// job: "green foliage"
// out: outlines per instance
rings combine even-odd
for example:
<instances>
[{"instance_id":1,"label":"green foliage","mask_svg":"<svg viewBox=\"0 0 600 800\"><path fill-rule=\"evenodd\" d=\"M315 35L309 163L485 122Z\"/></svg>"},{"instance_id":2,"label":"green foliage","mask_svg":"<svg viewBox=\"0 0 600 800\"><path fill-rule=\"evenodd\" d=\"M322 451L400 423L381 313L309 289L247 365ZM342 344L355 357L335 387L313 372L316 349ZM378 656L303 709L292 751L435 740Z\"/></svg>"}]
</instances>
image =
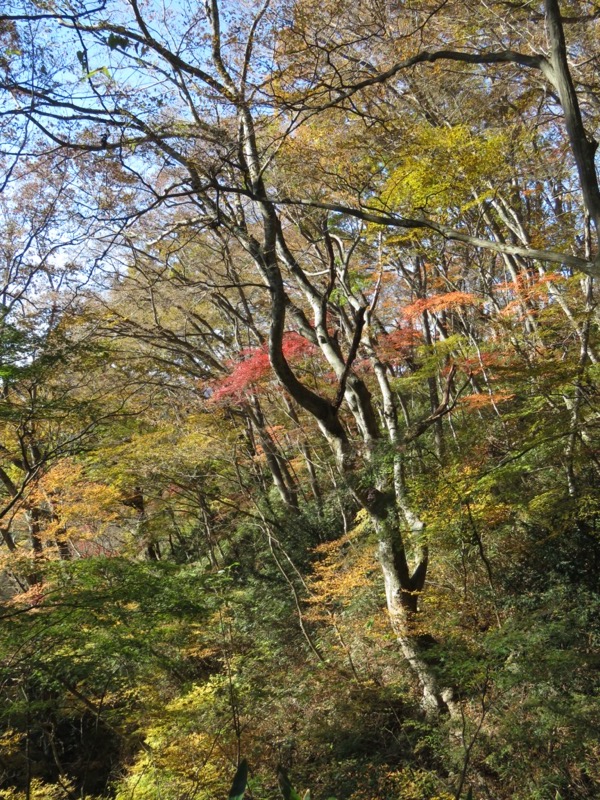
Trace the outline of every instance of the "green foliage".
<instances>
[{"instance_id":1,"label":"green foliage","mask_svg":"<svg viewBox=\"0 0 600 800\"><path fill-rule=\"evenodd\" d=\"M523 147L525 139L517 128L489 129L476 133L468 125L438 126L426 124L414 130L411 145L404 149L402 160L391 173L382 194L382 201L385 206L412 213L417 209L430 213L439 211L443 219L448 221L483 203L494 196L493 184L497 185L510 177L512 159L516 151Z\"/></svg>"},{"instance_id":2,"label":"green foliage","mask_svg":"<svg viewBox=\"0 0 600 800\"><path fill-rule=\"evenodd\" d=\"M300 795L295 791L290 782L289 778L285 769L281 765L278 769L277 777L281 793L284 800L301 800Z\"/></svg>"},{"instance_id":3,"label":"green foliage","mask_svg":"<svg viewBox=\"0 0 600 800\"><path fill-rule=\"evenodd\" d=\"M248 764L246 759L242 759L235 774L229 794L229 800L243 800L247 784L248 774Z\"/></svg>"}]
</instances>

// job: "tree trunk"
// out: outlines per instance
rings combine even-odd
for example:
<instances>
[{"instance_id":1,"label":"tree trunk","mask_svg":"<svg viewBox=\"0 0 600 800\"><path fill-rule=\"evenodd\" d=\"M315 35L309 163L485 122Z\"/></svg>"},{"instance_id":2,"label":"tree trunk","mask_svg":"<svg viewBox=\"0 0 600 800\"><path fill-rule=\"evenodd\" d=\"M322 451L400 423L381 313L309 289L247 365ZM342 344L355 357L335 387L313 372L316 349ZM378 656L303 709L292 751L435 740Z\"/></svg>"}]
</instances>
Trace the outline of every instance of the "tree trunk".
<instances>
[{"instance_id":1,"label":"tree trunk","mask_svg":"<svg viewBox=\"0 0 600 800\"><path fill-rule=\"evenodd\" d=\"M453 719L460 717L459 709L453 698L453 689L440 685L431 667L423 657L423 632L418 629L418 600L424 586L427 569L427 555L426 550L413 571L409 567L393 497L379 493L376 503L370 503L368 509L378 536L378 557L383 574L387 609L391 625L404 657L420 686L422 708L427 717L434 717L440 714L448 714Z\"/></svg>"},{"instance_id":2,"label":"tree trunk","mask_svg":"<svg viewBox=\"0 0 600 800\"><path fill-rule=\"evenodd\" d=\"M388 612L391 624L405 658L419 682L422 692L422 706L426 715L449 714L452 719L460 718L460 710L454 699L454 690L450 687L440 686L432 668L426 661L423 654L425 635L419 619L419 599L424 589L429 563L429 549L424 539L425 525L407 503L400 459L397 458L394 467L395 498L411 536L411 548L414 552L414 566L410 569L402 541L401 524L396 512L393 526L383 530L380 523L378 554L383 574Z\"/></svg>"}]
</instances>

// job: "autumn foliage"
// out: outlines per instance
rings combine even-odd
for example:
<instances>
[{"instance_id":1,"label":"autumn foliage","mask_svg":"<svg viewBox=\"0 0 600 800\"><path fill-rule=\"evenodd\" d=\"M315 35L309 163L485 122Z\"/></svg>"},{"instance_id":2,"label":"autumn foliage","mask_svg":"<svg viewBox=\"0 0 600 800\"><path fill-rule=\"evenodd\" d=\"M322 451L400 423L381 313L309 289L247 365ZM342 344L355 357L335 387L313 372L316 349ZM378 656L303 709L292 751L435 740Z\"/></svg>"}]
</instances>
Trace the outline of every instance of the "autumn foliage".
<instances>
[{"instance_id":1,"label":"autumn foliage","mask_svg":"<svg viewBox=\"0 0 600 800\"><path fill-rule=\"evenodd\" d=\"M241 351L239 360L230 362L231 372L227 377L215 383L212 390L211 399L213 403L238 402L243 401L249 392L255 391L272 376L268 352L268 344L255 348L247 348ZM296 332L287 332L283 338L282 351L284 356L290 363L295 365L307 358L315 355L317 351L314 345Z\"/></svg>"},{"instance_id":2,"label":"autumn foliage","mask_svg":"<svg viewBox=\"0 0 600 800\"><path fill-rule=\"evenodd\" d=\"M600 129L600 10L592 0L389 2L377 0L208 0L204 3L59 0L4 0L0 19L0 800L225 800L521 800L596 800L600 783L600 301L600 192L594 132Z\"/></svg>"}]
</instances>

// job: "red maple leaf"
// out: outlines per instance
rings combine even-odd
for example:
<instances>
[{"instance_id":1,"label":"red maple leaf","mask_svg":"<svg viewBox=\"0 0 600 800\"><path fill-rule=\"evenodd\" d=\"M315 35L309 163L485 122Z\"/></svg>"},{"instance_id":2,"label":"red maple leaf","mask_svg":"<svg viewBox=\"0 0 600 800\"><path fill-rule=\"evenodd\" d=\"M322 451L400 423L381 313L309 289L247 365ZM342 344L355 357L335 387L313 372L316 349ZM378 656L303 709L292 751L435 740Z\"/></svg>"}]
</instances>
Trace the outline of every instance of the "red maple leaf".
<instances>
[{"instance_id":1,"label":"red maple leaf","mask_svg":"<svg viewBox=\"0 0 600 800\"><path fill-rule=\"evenodd\" d=\"M239 401L247 392L250 387L255 387L272 373L268 352L268 345L265 344L257 348L249 348L241 352L242 360L230 364L232 370L228 376L216 384L213 390L212 402L221 402L229 400ZM315 354L316 350L313 344L296 332L286 332L283 337L282 350L284 356L288 362L293 363L301 361L304 357Z\"/></svg>"}]
</instances>

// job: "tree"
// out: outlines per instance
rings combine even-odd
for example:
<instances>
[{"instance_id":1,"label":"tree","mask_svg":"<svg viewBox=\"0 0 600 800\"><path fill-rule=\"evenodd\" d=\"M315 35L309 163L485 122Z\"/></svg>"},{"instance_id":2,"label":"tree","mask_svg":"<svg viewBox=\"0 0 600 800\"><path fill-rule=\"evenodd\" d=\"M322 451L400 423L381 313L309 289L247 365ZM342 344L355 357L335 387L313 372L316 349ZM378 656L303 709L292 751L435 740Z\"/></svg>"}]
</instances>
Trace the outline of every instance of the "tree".
<instances>
[{"instance_id":1,"label":"tree","mask_svg":"<svg viewBox=\"0 0 600 800\"><path fill-rule=\"evenodd\" d=\"M104 364L106 353L94 339L94 331L84 318L82 288L91 277L66 258L80 251L85 234L68 223L64 206L73 199L66 176L61 171L52 185L48 184L48 164L22 161L9 172L8 179L18 181L18 192L12 185L5 188L2 205L5 224L3 243L2 310L0 320L2 411L1 415L0 480L2 484L0 513L2 537L9 553L4 563L19 584L37 584L41 578L37 562L53 555L67 560L72 554L65 518L58 510L62 505L58 477L74 457L86 451L109 419L123 413L126 396L113 394L110 382L100 378L99 366Z\"/></svg>"},{"instance_id":2,"label":"tree","mask_svg":"<svg viewBox=\"0 0 600 800\"><path fill-rule=\"evenodd\" d=\"M6 117L13 125L13 156L21 140L44 155L57 151L124 186L123 194L97 204L87 220L100 241L113 245L112 258L131 258L130 253L178 267L178 252L196 238L224 264L226 252L241 253L255 283L265 287L258 314L246 314L249 346L260 349L265 339L272 370L293 404L315 422L331 449L338 474L357 504L367 511L376 533L390 619L403 653L419 681L426 710L460 714L452 692L427 661L417 610L430 565L430 539L411 482L414 459L422 458L429 436L435 436L436 474L448 469L448 418L470 383L474 395L487 394L496 411L502 398L492 390L489 370L458 369L459 343L447 334L454 327L468 334L475 280L496 303L504 268L510 273L526 336L536 333L533 264L553 264L564 279L577 270L596 277L600 200L594 161L595 144L585 129L582 100L592 95L585 70L570 68L560 4L470 6L474 20L465 33L457 32L458 4L398 6L381 12L379 4L364 4L357 16L351 4L325 7L325 23L317 22L310 3L222 7L214 0L169 19L159 7L147 11L133 0L129 3L33 14L29 9L3 15L3 23L22 51L5 64ZM523 223L537 224L526 173L540 143L567 155L566 185L580 187L583 203L568 203L576 235L566 239L569 226L548 224L539 243ZM429 358L415 371L409 361L394 369L378 355L379 339L403 329L382 310L386 270L400 273ZM305 380L284 349L294 333L319 349L323 367L335 376L334 386ZM351 130L351 145L334 164L328 140L321 142L311 164L302 159L302 137L313 126L327 137L334 128ZM535 143L488 130L508 124L542 124L544 133ZM582 440L581 383L571 404L572 437L566 460ZM212 351L204 343L188 356L205 367L219 349L221 332L213 324ZM591 63L597 57L587 30L596 27L596 15L586 9L571 24L586 27L585 47ZM483 119L476 112L490 83L503 102L504 117L485 103ZM394 385L411 374L424 392L414 392L409 405ZM479 262L479 276L456 286L456 267L465 272L471 256ZM507 154L511 169L485 169L481 160ZM582 343L592 302L580 323L564 302ZM434 174L447 152L453 158L446 182ZM456 96L468 104L467 122L458 126ZM20 23L24 18L37 27L36 60L30 34ZM381 64L369 59L374 43L383 42ZM552 214L564 222L560 202L566 190L557 193ZM412 167L422 170L417 186L408 185ZM398 144L410 133L413 151ZM433 42L424 49L419 38L426 32ZM422 148L430 152L414 166ZM178 353L190 347L179 338ZM460 67L460 81L449 67Z\"/></svg>"}]
</instances>

